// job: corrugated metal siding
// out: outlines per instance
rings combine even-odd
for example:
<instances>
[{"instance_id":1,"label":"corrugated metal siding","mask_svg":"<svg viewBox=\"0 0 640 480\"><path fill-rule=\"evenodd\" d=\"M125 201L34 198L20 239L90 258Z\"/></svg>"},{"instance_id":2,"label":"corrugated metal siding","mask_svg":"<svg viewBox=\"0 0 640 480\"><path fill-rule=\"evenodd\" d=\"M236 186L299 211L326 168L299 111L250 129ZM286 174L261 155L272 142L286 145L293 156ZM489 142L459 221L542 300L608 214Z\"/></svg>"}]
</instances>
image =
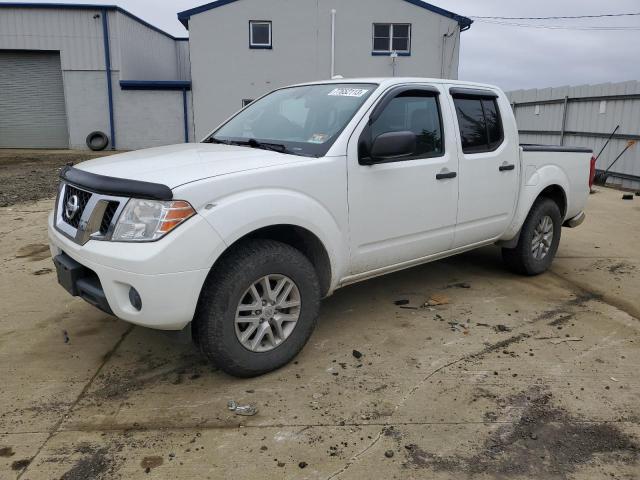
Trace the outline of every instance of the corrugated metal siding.
<instances>
[{"instance_id":1,"label":"corrugated metal siding","mask_svg":"<svg viewBox=\"0 0 640 480\"><path fill-rule=\"evenodd\" d=\"M98 9L81 10L47 9L30 8L26 9L14 8L1 8L0 13L0 49L15 50L60 50L62 70L105 70L102 25L102 18L92 18L102 12ZM120 57L117 37L112 27L111 32L111 57L112 67L117 71L120 67ZM110 27L115 23L115 12L109 12Z\"/></svg>"},{"instance_id":2,"label":"corrugated metal siding","mask_svg":"<svg viewBox=\"0 0 640 480\"><path fill-rule=\"evenodd\" d=\"M61 66L58 52L0 52L0 148L68 148L69 142Z\"/></svg>"},{"instance_id":3,"label":"corrugated metal siding","mask_svg":"<svg viewBox=\"0 0 640 480\"><path fill-rule=\"evenodd\" d=\"M191 68L189 50L189 41L177 41L176 44L177 53L178 69L178 80L191 80Z\"/></svg>"},{"instance_id":4,"label":"corrugated metal siding","mask_svg":"<svg viewBox=\"0 0 640 480\"><path fill-rule=\"evenodd\" d=\"M127 80L175 80L180 79L179 74L177 44L182 43L174 40L136 21L128 16L117 12L117 29L120 40L122 64L121 69L121 78Z\"/></svg>"},{"instance_id":5,"label":"corrugated metal siding","mask_svg":"<svg viewBox=\"0 0 640 480\"><path fill-rule=\"evenodd\" d=\"M603 137L594 137L583 135L565 135L564 144L589 147L598 153L606 141L606 137L619 125L618 135L640 136L640 99L606 100L606 113L600 113L600 99L587 100L591 97L619 95L640 95L640 81L630 81L620 83L526 90L513 91L508 93L511 102L515 102L515 113L519 131L559 132L562 127L563 103L539 105L540 115L535 115L535 104L525 105L517 105L523 102L540 102L563 99L567 96L571 99L579 98L586 99L578 102L569 101L567 110L566 131L582 133L603 133ZM612 171L640 177L640 144L636 144L614 165ZM627 139L613 139L598 161L597 168L606 169L622 151L627 143ZM521 135L521 143L533 143L560 144L560 134L526 133ZM640 189L640 182L636 181L610 178L610 182L626 188Z\"/></svg>"}]
</instances>

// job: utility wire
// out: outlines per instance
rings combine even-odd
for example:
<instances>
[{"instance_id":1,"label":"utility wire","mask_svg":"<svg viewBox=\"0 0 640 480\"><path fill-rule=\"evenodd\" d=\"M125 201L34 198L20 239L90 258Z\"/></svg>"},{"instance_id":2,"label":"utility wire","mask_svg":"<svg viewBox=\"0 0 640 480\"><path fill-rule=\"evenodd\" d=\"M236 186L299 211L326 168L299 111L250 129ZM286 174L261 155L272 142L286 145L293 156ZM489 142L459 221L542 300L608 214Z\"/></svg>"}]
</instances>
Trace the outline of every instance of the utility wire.
<instances>
[{"instance_id":1,"label":"utility wire","mask_svg":"<svg viewBox=\"0 0 640 480\"><path fill-rule=\"evenodd\" d=\"M634 12L630 13L605 14L595 15L566 16L533 17L514 17L492 16L468 16L469 18L476 19L484 19L507 20L544 20L567 19L601 18L608 17L617 17L636 16L640 16L640 12Z\"/></svg>"},{"instance_id":2,"label":"utility wire","mask_svg":"<svg viewBox=\"0 0 640 480\"><path fill-rule=\"evenodd\" d=\"M593 25L589 26L585 25L581 26L577 25L548 25L532 24L508 22L496 20L489 20L479 19L478 21L483 23L514 27L531 28L555 30L571 30L594 31L636 31L640 30L640 26L601 26Z\"/></svg>"}]
</instances>

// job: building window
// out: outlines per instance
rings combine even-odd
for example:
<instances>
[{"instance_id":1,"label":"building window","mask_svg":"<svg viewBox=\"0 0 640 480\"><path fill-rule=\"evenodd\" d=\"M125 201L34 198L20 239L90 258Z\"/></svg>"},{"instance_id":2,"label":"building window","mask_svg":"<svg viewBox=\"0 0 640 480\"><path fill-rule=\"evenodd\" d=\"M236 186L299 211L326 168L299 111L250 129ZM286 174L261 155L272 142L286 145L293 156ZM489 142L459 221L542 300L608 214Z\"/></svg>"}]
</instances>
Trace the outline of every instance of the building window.
<instances>
[{"instance_id":1,"label":"building window","mask_svg":"<svg viewBox=\"0 0 640 480\"><path fill-rule=\"evenodd\" d=\"M242 102L242 106L243 108L247 106L253 102L255 100L253 99L243 99Z\"/></svg>"},{"instance_id":2,"label":"building window","mask_svg":"<svg viewBox=\"0 0 640 480\"><path fill-rule=\"evenodd\" d=\"M250 48L255 49L272 49L272 21L250 21Z\"/></svg>"},{"instance_id":3,"label":"building window","mask_svg":"<svg viewBox=\"0 0 640 480\"><path fill-rule=\"evenodd\" d=\"M409 55L411 50L411 24L395 24L375 23L373 26L373 54L389 55L394 51L401 55Z\"/></svg>"},{"instance_id":4,"label":"building window","mask_svg":"<svg viewBox=\"0 0 640 480\"><path fill-rule=\"evenodd\" d=\"M465 154L470 154L494 151L503 143L504 135L496 99L479 97L474 98L468 97L457 98L453 97L456 109L461 137L462 149Z\"/></svg>"}]
</instances>

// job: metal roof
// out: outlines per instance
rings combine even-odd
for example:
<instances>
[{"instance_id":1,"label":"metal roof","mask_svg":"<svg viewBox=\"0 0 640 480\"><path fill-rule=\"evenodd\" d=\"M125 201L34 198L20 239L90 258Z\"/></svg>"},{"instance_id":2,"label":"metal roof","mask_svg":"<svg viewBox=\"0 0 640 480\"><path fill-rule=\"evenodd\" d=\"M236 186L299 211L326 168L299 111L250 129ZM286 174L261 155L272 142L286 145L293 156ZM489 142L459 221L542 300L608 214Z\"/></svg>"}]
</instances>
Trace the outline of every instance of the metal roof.
<instances>
[{"instance_id":1,"label":"metal roof","mask_svg":"<svg viewBox=\"0 0 640 480\"><path fill-rule=\"evenodd\" d=\"M421 0L403 0L418 7L423 8L432 12L452 19L458 22L462 31L469 29L474 20L454 13L431 4L425 2ZM232 3L233 3L239 0L217 0L210 3L184 11L178 13L178 19L188 30L188 22L191 16Z\"/></svg>"},{"instance_id":2,"label":"metal roof","mask_svg":"<svg viewBox=\"0 0 640 480\"><path fill-rule=\"evenodd\" d=\"M174 36L136 16L119 6L107 4L76 4L54 3L30 3L12 2L10 3L0 3L0 8L4 7L21 8L33 8L56 9L69 9L92 10L102 10L117 11L127 16L137 22L157 32L177 41L187 41L189 37L174 37Z\"/></svg>"}]
</instances>

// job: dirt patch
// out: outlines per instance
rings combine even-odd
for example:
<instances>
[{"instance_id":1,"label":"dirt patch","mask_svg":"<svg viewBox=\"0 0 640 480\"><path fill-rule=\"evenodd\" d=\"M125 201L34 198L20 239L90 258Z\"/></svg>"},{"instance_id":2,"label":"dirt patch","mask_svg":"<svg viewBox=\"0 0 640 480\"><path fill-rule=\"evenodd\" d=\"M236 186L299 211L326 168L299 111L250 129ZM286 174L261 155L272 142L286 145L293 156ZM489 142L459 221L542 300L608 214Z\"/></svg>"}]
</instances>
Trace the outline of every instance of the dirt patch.
<instances>
[{"instance_id":1,"label":"dirt patch","mask_svg":"<svg viewBox=\"0 0 640 480\"><path fill-rule=\"evenodd\" d=\"M100 375L99 379L102 386L86 396L90 402L99 403L104 400L110 400L127 398L130 394L159 383L169 383L178 385L188 380L195 380L208 371L216 371L206 359L195 353L182 355L177 362L173 359L159 358L148 355L141 356L135 365L141 365L133 370L114 370Z\"/></svg>"},{"instance_id":2,"label":"dirt patch","mask_svg":"<svg viewBox=\"0 0 640 480\"><path fill-rule=\"evenodd\" d=\"M68 163L79 163L85 160L113 154L118 152L58 151L36 150L0 150L0 207L10 206L17 203L33 201L52 197L56 195L59 179L58 175L61 168Z\"/></svg>"},{"instance_id":3,"label":"dirt patch","mask_svg":"<svg viewBox=\"0 0 640 480\"><path fill-rule=\"evenodd\" d=\"M0 457L10 457L14 455L15 453L12 447L3 447L1 448L0 449Z\"/></svg>"},{"instance_id":4,"label":"dirt patch","mask_svg":"<svg viewBox=\"0 0 640 480\"><path fill-rule=\"evenodd\" d=\"M12 462L11 466L12 470L17 471L23 470L24 469L31 463L31 459L23 459Z\"/></svg>"},{"instance_id":5,"label":"dirt patch","mask_svg":"<svg viewBox=\"0 0 640 480\"><path fill-rule=\"evenodd\" d=\"M109 453L106 447L95 449L91 447L86 447L79 452L87 455L82 458L69 470L61 477L61 480L80 480L93 479L97 480L103 478L115 470L114 459Z\"/></svg>"},{"instance_id":6,"label":"dirt patch","mask_svg":"<svg viewBox=\"0 0 640 480\"><path fill-rule=\"evenodd\" d=\"M563 326L567 324L570 320L574 318L574 314L570 313L570 314L563 315L548 323L549 326Z\"/></svg>"},{"instance_id":7,"label":"dirt patch","mask_svg":"<svg viewBox=\"0 0 640 480\"><path fill-rule=\"evenodd\" d=\"M540 388L534 388L521 394L498 401L499 413L495 414L495 420L509 421L489 435L477 452L468 456L459 455L439 456L424 450L415 444L406 445L406 468L428 468L437 471L475 475L486 474L497 476L507 476L520 475L526 478L567 479L581 465L593 462L596 457L608 463L618 462L635 465L640 462L640 448L633 438L619 430L614 424L586 422L573 416L563 409L553 404L551 394ZM518 417L513 418L514 412L521 412Z\"/></svg>"},{"instance_id":8,"label":"dirt patch","mask_svg":"<svg viewBox=\"0 0 640 480\"><path fill-rule=\"evenodd\" d=\"M565 301L557 307L543 312L534 318L533 322L553 320L554 322L559 316L574 315L571 311L572 308L581 307L585 306L589 301L602 299L602 295L589 292L584 292L571 299Z\"/></svg>"},{"instance_id":9,"label":"dirt patch","mask_svg":"<svg viewBox=\"0 0 640 480\"><path fill-rule=\"evenodd\" d=\"M161 466L163 463L163 458L159 456L148 456L143 458L140 464L147 474L154 468Z\"/></svg>"},{"instance_id":10,"label":"dirt patch","mask_svg":"<svg viewBox=\"0 0 640 480\"><path fill-rule=\"evenodd\" d=\"M521 333L509 338L487 346L479 352L469 356L470 359L478 359L482 357L487 354L497 351L502 350L509 346L513 344L518 343L523 340L530 337L527 333Z\"/></svg>"},{"instance_id":11,"label":"dirt patch","mask_svg":"<svg viewBox=\"0 0 640 480\"><path fill-rule=\"evenodd\" d=\"M28 244L18 249L15 255L16 258L22 258L27 259L30 261L38 261L43 260L50 257L50 250L48 245L44 244Z\"/></svg>"}]
</instances>

